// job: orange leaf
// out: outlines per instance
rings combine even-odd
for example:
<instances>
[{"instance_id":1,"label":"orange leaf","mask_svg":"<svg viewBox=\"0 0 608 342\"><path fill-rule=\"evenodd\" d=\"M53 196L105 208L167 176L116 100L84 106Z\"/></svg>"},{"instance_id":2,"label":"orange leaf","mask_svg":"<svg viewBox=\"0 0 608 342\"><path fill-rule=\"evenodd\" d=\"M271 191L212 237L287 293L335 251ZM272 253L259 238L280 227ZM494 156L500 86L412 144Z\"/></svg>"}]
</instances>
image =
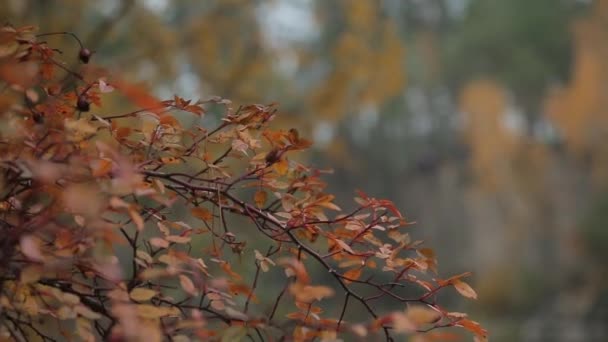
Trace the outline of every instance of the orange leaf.
<instances>
[{"instance_id":1,"label":"orange leaf","mask_svg":"<svg viewBox=\"0 0 608 342\"><path fill-rule=\"evenodd\" d=\"M129 209L129 215L139 231L143 230L145 224L143 219L139 213L134 209Z\"/></svg>"},{"instance_id":2,"label":"orange leaf","mask_svg":"<svg viewBox=\"0 0 608 342\"><path fill-rule=\"evenodd\" d=\"M332 296L334 294L334 290L332 288L325 286L319 286L305 285L299 282L294 282L296 283L291 284L289 288L290 293L299 301L309 303L315 300L319 301L324 298Z\"/></svg>"},{"instance_id":3,"label":"orange leaf","mask_svg":"<svg viewBox=\"0 0 608 342\"><path fill-rule=\"evenodd\" d=\"M213 217L212 213L207 209L203 207L196 207L191 209L191 214L195 217L201 220L206 221L210 221L214 218Z\"/></svg>"},{"instance_id":4,"label":"orange leaf","mask_svg":"<svg viewBox=\"0 0 608 342\"><path fill-rule=\"evenodd\" d=\"M257 191L254 196L254 201L257 207L259 208L263 207L266 202L267 198L267 194L263 189L262 191L261 189Z\"/></svg>"},{"instance_id":5,"label":"orange leaf","mask_svg":"<svg viewBox=\"0 0 608 342\"><path fill-rule=\"evenodd\" d=\"M295 275L298 281L302 283L310 283L310 278L304 265L302 262L294 258L283 258L278 260L278 264L287 268L286 272L287 271L293 275Z\"/></svg>"},{"instance_id":6,"label":"orange leaf","mask_svg":"<svg viewBox=\"0 0 608 342\"><path fill-rule=\"evenodd\" d=\"M96 161L95 161L91 164L92 174L95 177L101 177L106 175L109 174L112 169L112 161L107 159L101 159Z\"/></svg>"},{"instance_id":7,"label":"orange leaf","mask_svg":"<svg viewBox=\"0 0 608 342\"><path fill-rule=\"evenodd\" d=\"M180 283L181 287L189 294L192 295L196 295L197 291L194 284L191 279L184 275L179 275Z\"/></svg>"},{"instance_id":8,"label":"orange leaf","mask_svg":"<svg viewBox=\"0 0 608 342\"><path fill-rule=\"evenodd\" d=\"M343 241L339 239L334 239L334 241L338 244L341 249L346 251L352 254L356 254L355 253L351 247Z\"/></svg>"},{"instance_id":9,"label":"orange leaf","mask_svg":"<svg viewBox=\"0 0 608 342\"><path fill-rule=\"evenodd\" d=\"M157 295L157 291L145 288L135 288L129 293L129 297L134 300L137 301L146 301L152 298Z\"/></svg>"},{"instance_id":10,"label":"orange leaf","mask_svg":"<svg viewBox=\"0 0 608 342\"><path fill-rule=\"evenodd\" d=\"M483 339L487 339L487 332L479 323L465 318L457 322L456 326L460 326L471 332L477 336Z\"/></svg>"},{"instance_id":11,"label":"orange leaf","mask_svg":"<svg viewBox=\"0 0 608 342\"><path fill-rule=\"evenodd\" d=\"M277 162L273 164L273 167L276 172L280 175L285 175L287 172L289 167L289 163L286 159L282 159Z\"/></svg>"},{"instance_id":12,"label":"orange leaf","mask_svg":"<svg viewBox=\"0 0 608 342\"><path fill-rule=\"evenodd\" d=\"M349 280L347 280L350 279L354 280L358 280L362 273L362 268L355 268L345 272L343 276L348 279L345 279L344 280L345 283L349 283L353 281Z\"/></svg>"},{"instance_id":13,"label":"orange leaf","mask_svg":"<svg viewBox=\"0 0 608 342\"><path fill-rule=\"evenodd\" d=\"M477 295L473 288L466 283L458 279L455 280L451 282L454 287L462 296L473 299L477 299Z\"/></svg>"},{"instance_id":14,"label":"orange leaf","mask_svg":"<svg viewBox=\"0 0 608 342\"><path fill-rule=\"evenodd\" d=\"M147 91L140 86L133 85L126 82L120 81L116 81L115 87L134 103L139 107L148 109L153 112L157 114L161 114L161 109L165 107L162 102L153 96Z\"/></svg>"}]
</instances>

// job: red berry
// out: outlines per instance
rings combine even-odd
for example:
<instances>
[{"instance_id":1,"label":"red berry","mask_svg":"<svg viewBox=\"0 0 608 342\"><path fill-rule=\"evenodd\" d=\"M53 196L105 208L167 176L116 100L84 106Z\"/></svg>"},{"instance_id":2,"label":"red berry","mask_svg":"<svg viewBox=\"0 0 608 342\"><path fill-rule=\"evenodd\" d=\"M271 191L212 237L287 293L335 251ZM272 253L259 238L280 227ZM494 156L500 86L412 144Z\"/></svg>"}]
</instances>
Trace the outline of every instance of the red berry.
<instances>
[{"instance_id":1,"label":"red berry","mask_svg":"<svg viewBox=\"0 0 608 342\"><path fill-rule=\"evenodd\" d=\"M78 97L76 108L77 106L77 109L83 112L88 112L90 109L90 103L83 94Z\"/></svg>"}]
</instances>

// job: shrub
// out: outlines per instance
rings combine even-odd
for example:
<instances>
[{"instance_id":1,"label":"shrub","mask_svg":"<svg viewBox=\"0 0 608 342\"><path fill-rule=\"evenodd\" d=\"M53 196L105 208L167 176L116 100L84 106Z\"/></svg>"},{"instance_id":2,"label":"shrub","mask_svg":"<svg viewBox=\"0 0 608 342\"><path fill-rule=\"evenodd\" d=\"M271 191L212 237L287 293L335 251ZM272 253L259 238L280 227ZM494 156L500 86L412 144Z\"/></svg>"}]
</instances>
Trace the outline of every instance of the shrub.
<instances>
[{"instance_id":1,"label":"shrub","mask_svg":"<svg viewBox=\"0 0 608 342\"><path fill-rule=\"evenodd\" d=\"M433 251L410 238L408 222L391 202L358 192L353 211L342 212L320 178L321 172L296 161L292 156L312 145L295 130L272 130L268 125L277 112L273 105L234 106L222 97L194 102L177 97L162 102L141 88L88 64L96 56L81 44L74 68L60 61L60 52L39 39L33 27L14 28L6 25L0 32L0 110L2 123L0 137L1 176L0 221L1 230L0 333L14 340L168 340L210 339L230 341L248 337L253 340L333 340L339 337L392 340L395 334L435 333L437 328L457 326L470 330L479 339L485 339L485 331L463 313L449 312L436 302L436 293L450 286L468 298L476 298L474 290L461 280L467 273L447 279L436 278L436 261ZM187 127L179 120L186 115L202 118L220 110L222 114L215 126ZM129 100L137 108L116 114L101 114L104 99ZM380 310L382 301L400 305L398 311Z\"/></svg>"}]
</instances>

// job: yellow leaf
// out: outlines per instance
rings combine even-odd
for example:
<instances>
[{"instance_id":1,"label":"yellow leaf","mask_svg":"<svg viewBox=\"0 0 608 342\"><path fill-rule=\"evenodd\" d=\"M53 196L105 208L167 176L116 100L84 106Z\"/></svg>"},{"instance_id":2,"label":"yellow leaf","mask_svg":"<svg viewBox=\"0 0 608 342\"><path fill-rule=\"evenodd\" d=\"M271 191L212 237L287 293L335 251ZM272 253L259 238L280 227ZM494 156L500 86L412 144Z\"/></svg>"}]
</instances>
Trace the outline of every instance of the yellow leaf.
<instances>
[{"instance_id":1,"label":"yellow leaf","mask_svg":"<svg viewBox=\"0 0 608 342\"><path fill-rule=\"evenodd\" d=\"M254 197L254 201L256 205L258 208L262 208L266 202L267 198L267 193L263 190L259 190L255 193Z\"/></svg>"},{"instance_id":2,"label":"yellow leaf","mask_svg":"<svg viewBox=\"0 0 608 342\"><path fill-rule=\"evenodd\" d=\"M277 162L273 164L273 167L276 172L280 175L285 175L287 172L289 168L289 163L286 159L282 159Z\"/></svg>"},{"instance_id":3,"label":"yellow leaf","mask_svg":"<svg viewBox=\"0 0 608 342\"><path fill-rule=\"evenodd\" d=\"M419 305L411 306L406 310L407 317L414 325L419 326L425 324L435 323L437 321L441 318L441 314L434 310L428 307Z\"/></svg>"},{"instance_id":4,"label":"yellow leaf","mask_svg":"<svg viewBox=\"0 0 608 342\"><path fill-rule=\"evenodd\" d=\"M157 295L157 292L153 290L144 288L135 288L129 294L130 298L136 301L146 301L152 298Z\"/></svg>"},{"instance_id":5,"label":"yellow leaf","mask_svg":"<svg viewBox=\"0 0 608 342\"><path fill-rule=\"evenodd\" d=\"M149 280L158 278L170 275L170 272L165 269L157 268L148 268L150 269L145 269L143 272L138 275L139 278L145 280Z\"/></svg>"},{"instance_id":6,"label":"yellow leaf","mask_svg":"<svg viewBox=\"0 0 608 342\"><path fill-rule=\"evenodd\" d=\"M178 308L172 307L159 307L147 304L141 304L136 306L137 314L140 318L156 319L167 316L178 316L180 312Z\"/></svg>"},{"instance_id":7,"label":"yellow leaf","mask_svg":"<svg viewBox=\"0 0 608 342\"><path fill-rule=\"evenodd\" d=\"M85 318L92 320L95 320L100 319L103 317L98 313L93 311L86 306L81 304L78 305L74 307L74 311Z\"/></svg>"}]
</instances>

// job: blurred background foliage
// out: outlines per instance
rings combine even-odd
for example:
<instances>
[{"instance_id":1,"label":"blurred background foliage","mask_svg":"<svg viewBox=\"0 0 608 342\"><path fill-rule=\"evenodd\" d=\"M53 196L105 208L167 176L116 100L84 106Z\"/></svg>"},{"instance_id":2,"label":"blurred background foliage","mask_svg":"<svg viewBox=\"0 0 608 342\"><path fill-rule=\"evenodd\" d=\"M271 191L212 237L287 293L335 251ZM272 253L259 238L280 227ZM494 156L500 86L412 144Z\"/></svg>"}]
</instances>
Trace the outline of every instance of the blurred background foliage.
<instances>
[{"instance_id":1,"label":"blurred background foliage","mask_svg":"<svg viewBox=\"0 0 608 342\"><path fill-rule=\"evenodd\" d=\"M94 61L132 80L145 83L162 98L175 94L194 99L220 95L238 104L279 102L282 114L276 124L297 129L315 140L315 149L309 156L315 165L336 169L328 179L332 190L347 203L354 187L396 201L417 224L414 236L425 239L436 248L443 276L472 269L480 300L468 309L491 330L493 341L598 341L607 339L608 296L608 98L608 0L218 0L129 0L85 1L7 0L0 2L0 19L14 25L37 24L43 32L75 31L88 47L95 51ZM51 36L46 39L62 49L67 61L79 48L67 37Z\"/></svg>"}]
</instances>

